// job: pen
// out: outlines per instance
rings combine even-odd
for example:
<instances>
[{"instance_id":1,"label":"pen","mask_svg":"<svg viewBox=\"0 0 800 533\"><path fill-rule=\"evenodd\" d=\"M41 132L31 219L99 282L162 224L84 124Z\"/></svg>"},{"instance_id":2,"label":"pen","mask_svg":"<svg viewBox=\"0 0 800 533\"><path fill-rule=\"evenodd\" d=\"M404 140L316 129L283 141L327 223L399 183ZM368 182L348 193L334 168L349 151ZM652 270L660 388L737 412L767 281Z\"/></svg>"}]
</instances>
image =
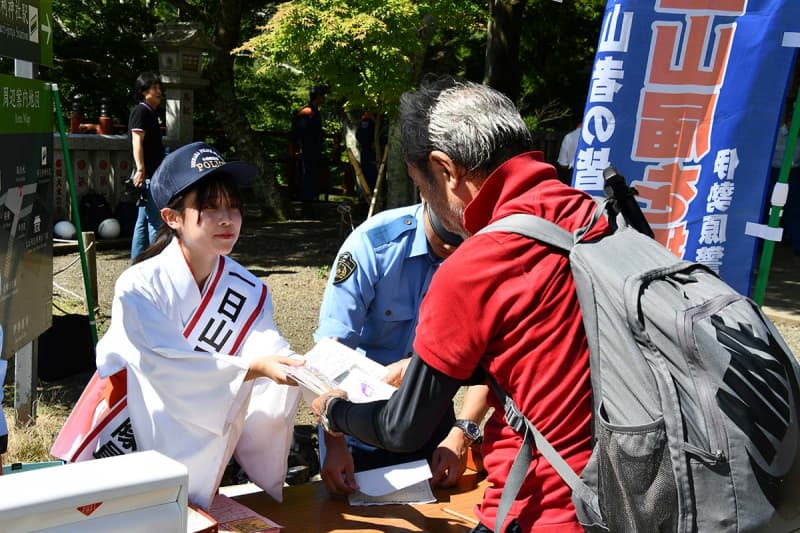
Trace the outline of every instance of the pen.
<instances>
[{"instance_id":1,"label":"pen","mask_svg":"<svg viewBox=\"0 0 800 533\"><path fill-rule=\"evenodd\" d=\"M473 524L479 524L479 521L477 519L467 516L445 507L441 507L442 511L446 512L463 520Z\"/></svg>"}]
</instances>

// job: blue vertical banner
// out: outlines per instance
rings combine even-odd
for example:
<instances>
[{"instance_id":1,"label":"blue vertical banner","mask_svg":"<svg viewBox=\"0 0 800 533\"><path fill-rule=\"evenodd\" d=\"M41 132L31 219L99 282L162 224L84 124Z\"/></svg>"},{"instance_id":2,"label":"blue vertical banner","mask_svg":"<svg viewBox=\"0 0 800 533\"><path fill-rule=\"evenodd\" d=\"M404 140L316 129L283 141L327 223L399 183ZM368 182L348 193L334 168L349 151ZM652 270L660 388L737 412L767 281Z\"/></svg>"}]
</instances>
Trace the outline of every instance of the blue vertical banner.
<instances>
[{"instance_id":1,"label":"blue vertical banner","mask_svg":"<svg viewBox=\"0 0 800 533\"><path fill-rule=\"evenodd\" d=\"M748 222L760 223L769 179L773 145L800 37L800 0L608 0L603 21L574 169L573 185L596 196L603 196L603 169L613 165L639 193L638 200L658 240L679 257L706 264L742 294L749 295L758 240L744 232Z\"/></svg>"}]
</instances>

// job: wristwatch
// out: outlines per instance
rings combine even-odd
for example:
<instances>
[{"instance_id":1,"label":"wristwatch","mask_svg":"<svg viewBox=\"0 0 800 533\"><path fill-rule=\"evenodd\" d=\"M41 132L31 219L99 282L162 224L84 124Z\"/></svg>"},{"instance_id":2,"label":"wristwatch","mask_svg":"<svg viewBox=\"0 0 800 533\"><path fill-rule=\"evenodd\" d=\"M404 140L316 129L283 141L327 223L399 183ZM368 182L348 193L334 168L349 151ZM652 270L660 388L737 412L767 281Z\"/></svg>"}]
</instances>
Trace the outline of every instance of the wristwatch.
<instances>
[{"instance_id":1,"label":"wristwatch","mask_svg":"<svg viewBox=\"0 0 800 533\"><path fill-rule=\"evenodd\" d=\"M320 415L320 421L322 426L324 430L330 434L335 435L340 434L332 425L328 415L330 408L338 401L343 399L339 396L328 396L323 404Z\"/></svg>"},{"instance_id":2,"label":"wristwatch","mask_svg":"<svg viewBox=\"0 0 800 533\"><path fill-rule=\"evenodd\" d=\"M462 430L467 439L473 443L482 441L482 433L479 425L471 420L463 419L459 419L455 421L454 426Z\"/></svg>"}]
</instances>

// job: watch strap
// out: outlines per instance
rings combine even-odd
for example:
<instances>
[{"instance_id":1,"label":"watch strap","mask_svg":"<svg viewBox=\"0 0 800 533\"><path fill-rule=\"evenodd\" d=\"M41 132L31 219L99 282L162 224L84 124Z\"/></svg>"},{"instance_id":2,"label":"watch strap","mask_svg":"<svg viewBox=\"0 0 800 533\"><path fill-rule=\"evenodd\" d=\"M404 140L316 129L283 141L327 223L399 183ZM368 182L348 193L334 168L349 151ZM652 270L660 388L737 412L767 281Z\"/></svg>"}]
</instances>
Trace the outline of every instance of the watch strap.
<instances>
[{"instance_id":1,"label":"watch strap","mask_svg":"<svg viewBox=\"0 0 800 533\"><path fill-rule=\"evenodd\" d=\"M320 415L320 420L324 430L329 433L334 434L338 434L339 432L335 427L329 414L332 407L336 402L343 399L339 396L332 395L326 398L323 404Z\"/></svg>"}]
</instances>

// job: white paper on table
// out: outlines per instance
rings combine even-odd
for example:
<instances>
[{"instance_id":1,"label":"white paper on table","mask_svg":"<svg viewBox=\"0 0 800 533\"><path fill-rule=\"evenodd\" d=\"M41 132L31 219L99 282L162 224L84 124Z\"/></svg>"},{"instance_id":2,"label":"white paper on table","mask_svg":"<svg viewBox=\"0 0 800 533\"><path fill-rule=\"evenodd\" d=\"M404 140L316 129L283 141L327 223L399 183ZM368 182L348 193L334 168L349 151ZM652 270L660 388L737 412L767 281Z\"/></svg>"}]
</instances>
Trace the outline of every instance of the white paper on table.
<instances>
[{"instance_id":1,"label":"white paper on table","mask_svg":"<svg viewBox=\"0 0 800 533\"><path fill-rule=\"evenodd\" d=\"M431 490L429 482L426 479L412 485L391 493L381 496L371 496L367 495L362 492L357 492L349 496L349 501L350 505L357 506L385 505L390 504L420 504L431 503L437 501Z\"/></svg>"},{"instance_id":2,"label":"white paper on table","mask_svg":"<svg viewBox=\"0 0 800 533\"><path fill-rule=\"evenodd\" d=\"M354 473L355 480L360 488L360 492L370 496L383 496L423 481L427 482L433 476L426 460L422 459L415 461Z\"/></svg>"}]
</instances>

